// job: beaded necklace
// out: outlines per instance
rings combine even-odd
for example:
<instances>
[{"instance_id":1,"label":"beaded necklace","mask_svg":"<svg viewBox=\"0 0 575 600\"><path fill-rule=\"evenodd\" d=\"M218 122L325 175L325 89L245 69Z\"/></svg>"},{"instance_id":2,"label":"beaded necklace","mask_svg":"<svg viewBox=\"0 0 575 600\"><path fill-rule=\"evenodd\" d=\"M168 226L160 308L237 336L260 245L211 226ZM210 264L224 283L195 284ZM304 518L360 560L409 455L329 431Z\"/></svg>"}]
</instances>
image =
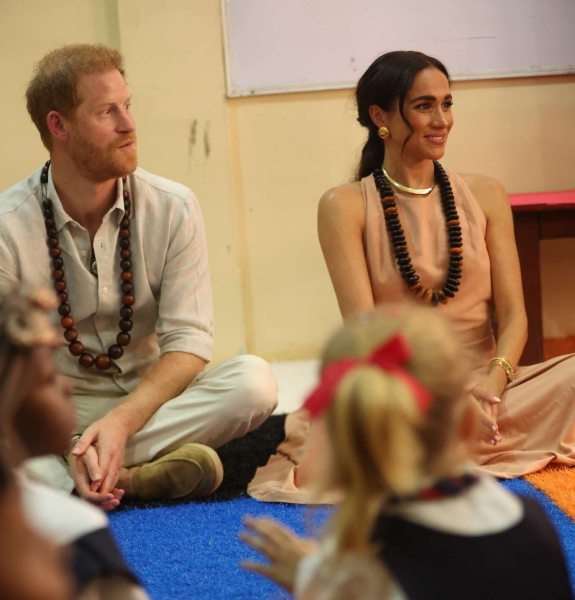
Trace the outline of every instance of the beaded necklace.
<instances>
[{"instance_id":1,"label":"beaded necklace","mask_svg":"<svg viewBox=\"0 0 575 600\"><path fill-rule=\"evenodd\" d=\"M133 314L132 304L136 301L133 292L131 253L130 248L130 224L131 204L128 192L125 187L124 179L124 214L120 226L119 240L120 248L120 255L122 302L123 306L120 310L121 319L119 323L120 331L115 339L117 343L110 346L107 352L96 356L86 351L84 345L78 339L78 334L74 327L74 321L66 290L64 263L59 245L58 234L55 222L52 202L47 196L48 174L51 160L48 160L42 170L41 179L43 204L43 212L47 234L47 242L50 256L52 261L54 285L60 303L58 310L61 317L61 324L64 329L64 337L69 344L69 351L74 356L79 357L78 363L85 368L90 368L95 364L98 369L103 371L109 369L112 365L112 361L120 359L124 352L123 348L131 343L131 337L129 333L133 326L131 318Z\"/></svg>"},{"instance_id":2,"label":"beaded necklace","mask_svg":"<svg viewBox=\"0 0 575 600\"><path fill-rule=\"evenodd\" d=\"M453 192L448 177L440 164L434 160L434 173L440 189L442 207L446 222L447 231L449 238L449 262L446 280L442 289L438 291L424 286L412 265L403 229L400 222L396 202L396 198L387 179L380 168L373 172L375 183L381 199L387 231L392 244L400 274L412 293L433 306L437 306L439 302L446 304L449 298L453 298L459 287L462 271L462 240L460 223L454 200Z\"/></svg>"}]
</instances>

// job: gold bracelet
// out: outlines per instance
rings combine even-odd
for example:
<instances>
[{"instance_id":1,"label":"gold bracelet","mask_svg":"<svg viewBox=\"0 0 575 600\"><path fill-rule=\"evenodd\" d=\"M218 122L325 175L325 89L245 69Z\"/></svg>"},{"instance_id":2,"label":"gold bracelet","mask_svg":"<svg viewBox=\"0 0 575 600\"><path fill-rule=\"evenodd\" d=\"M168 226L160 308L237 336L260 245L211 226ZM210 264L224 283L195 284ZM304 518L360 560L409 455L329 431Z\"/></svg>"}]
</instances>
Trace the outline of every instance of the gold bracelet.
<instances>
[{"instance_id":1,"label":"gold bracelet","mask_svg":"<svg viewBox=\"0 0 575 600\"><path fill-rule=\"evenodd\" d=\"M490 371L494 365L501 367L505 371L508 383L515 381L516 377L513 368L511 364L506 358L501 357L497 357L490 360L488 366Z\"/></svg>"},{"instance_id":2,"label":"gold bracelet","mask_svg":"<svg viewBox=\"0 0 575 600\"><path fill-rule=\"evenodd\" d=\"M65 463L68 464L68 460L69 454L70 452L82 436L82 434L76 434L72 436L70 444L67 451L62 455L62 457Z\"/></svg>"}]
</instances>

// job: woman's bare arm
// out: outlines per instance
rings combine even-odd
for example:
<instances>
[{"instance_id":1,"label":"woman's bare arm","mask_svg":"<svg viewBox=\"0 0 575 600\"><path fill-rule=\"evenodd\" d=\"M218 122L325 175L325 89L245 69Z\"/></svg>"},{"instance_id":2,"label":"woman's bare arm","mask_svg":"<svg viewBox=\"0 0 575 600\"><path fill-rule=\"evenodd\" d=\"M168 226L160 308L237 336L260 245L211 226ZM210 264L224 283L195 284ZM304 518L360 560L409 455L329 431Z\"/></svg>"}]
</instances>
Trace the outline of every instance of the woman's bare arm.
<instances>
[{"instance_id":1,"label":"woman's bare arm","mask_svg":"<svg viewBox=\"0 0 575 600\"><path fill-rule=\"evenodd\" d=\"M372 310L375 305L366 263L363 241L363 234L365 226L365 212L360 184L354 183L329 190L321 198L318 211L318 233L320 243L339 305L340 311L344 320L359 313Z\"/></svg>"},{"instance_id":2,"label":"woman's bare arm","mask_svg":"<svg viewBox=\"0 0 575 600\"><path fill-rule=\"evenodd\" d=\"M478 175L465 175L465 180L484 211L487 221L486 242L491 264L492 291L498 325L497 356L505 357L515 366L520 358L527 338L527 319L525 309L519 261L515 240L512 213L505 188L500 182L492 178ZM497 368L501 382L507 381L503 369Z\"/></svg>"}]
</instances>

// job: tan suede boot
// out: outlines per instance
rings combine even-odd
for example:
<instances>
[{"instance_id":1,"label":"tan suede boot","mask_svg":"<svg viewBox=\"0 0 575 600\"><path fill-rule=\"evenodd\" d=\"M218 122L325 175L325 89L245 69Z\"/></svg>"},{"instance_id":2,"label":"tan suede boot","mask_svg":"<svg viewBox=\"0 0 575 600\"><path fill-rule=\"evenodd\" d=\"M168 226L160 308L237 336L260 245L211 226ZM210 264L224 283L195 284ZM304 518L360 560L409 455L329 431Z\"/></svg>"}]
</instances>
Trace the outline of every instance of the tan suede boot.
<instances>
[{"instance_id":1,"label":"tan suede boot","mask_svg":"<svg viewBox=\"0 0 575 600\"><path fill-rule=\"evenodd\" d=\"M218 488L223 478L223 468L220 458L213 449L201 444L187 444L172 452L150 463L144 464L138 468L133 477L133 487L134 495L142 499L172 499L183 498L196 499L210 494Z\"/></svg>"}]
</instances>

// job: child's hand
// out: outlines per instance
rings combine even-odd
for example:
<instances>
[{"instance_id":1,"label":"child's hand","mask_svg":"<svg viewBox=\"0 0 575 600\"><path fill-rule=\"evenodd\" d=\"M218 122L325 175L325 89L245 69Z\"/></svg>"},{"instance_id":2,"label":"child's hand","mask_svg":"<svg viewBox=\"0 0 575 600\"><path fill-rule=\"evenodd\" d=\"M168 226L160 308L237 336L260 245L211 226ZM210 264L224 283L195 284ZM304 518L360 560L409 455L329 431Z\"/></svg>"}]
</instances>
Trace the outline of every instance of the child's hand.
<instances>
[{"instance_id":1,"label":"child's hand","mask_svg":"<svg viewBox=\"0 0 575 600\"><path fill-rule=\"evenodd\" d=\"M319 550L319 543L313 540L301 538L282 525L268 518L252 518L248 517L244 519L244 524L252 531L240 533L240 538L250 546L267 557L270 561L270 565L249 561L245 561L240 564L243 568L267 577L289 591L293 591L298 563L300 559Z\"/></svg>"}]
</instances>

